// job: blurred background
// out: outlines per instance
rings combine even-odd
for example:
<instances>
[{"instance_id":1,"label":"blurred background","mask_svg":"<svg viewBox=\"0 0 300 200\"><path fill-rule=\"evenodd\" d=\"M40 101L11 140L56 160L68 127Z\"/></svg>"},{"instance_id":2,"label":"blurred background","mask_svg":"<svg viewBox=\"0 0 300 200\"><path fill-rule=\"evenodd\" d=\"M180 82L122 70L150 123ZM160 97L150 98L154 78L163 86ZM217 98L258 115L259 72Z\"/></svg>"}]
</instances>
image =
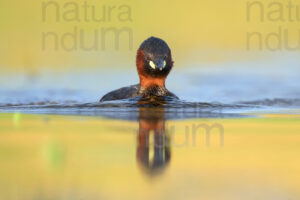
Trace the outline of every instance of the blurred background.
<instances>
[{"instance_id":1,"label":"blurred background","mask_svg":"<svg viewBox=\"0 0 300 200\"><path fill-rule=\"evenodd\" d=\"M300 199L299 187L300 173L299 168L300 136L299 110L300 102L300 0L294 0L171 0L17 0L0 0L0 199L10 200L55 199L71 200L84 199L252 199ZM183 100L174 103L173 109L150 110L116 103L107 108L105 104L93 104L109 91L139 82L134 61L139 44L151 36L163 38L170 46L175 64L167 80L167 88ZM236 106L236 103L250 103L247 107ZM156 143L163 144L163 148L156 148Z\"/></svg>"},{"instance_id":2,"label":"blurred background","mask_svg":"<svg viewBox=\"0 0 300 200\"><path fill-rule=\"evenodd\" d=\"M171 2L164 0L142 1L131 0L73 1L69 0L39 1L34 0L20 1L1 1L0 12L0 74L1 103L11 102L20 103L50 100L58 101L75 100L84 102L96 101L106 92L119 87L138 82L135 66L136 51L142 41L151 36L160 37L168 43L172 50L175 66L167 83L169 88L182 98L191 101L218 101L227 102L286 97L297 98L298 85L295 81L299 75L300 28L300 6L299 1L276 1L268 0L258 1L246 0L210 1L188 0L184 2L177 0Z\"/></svg>"}]
</instances>

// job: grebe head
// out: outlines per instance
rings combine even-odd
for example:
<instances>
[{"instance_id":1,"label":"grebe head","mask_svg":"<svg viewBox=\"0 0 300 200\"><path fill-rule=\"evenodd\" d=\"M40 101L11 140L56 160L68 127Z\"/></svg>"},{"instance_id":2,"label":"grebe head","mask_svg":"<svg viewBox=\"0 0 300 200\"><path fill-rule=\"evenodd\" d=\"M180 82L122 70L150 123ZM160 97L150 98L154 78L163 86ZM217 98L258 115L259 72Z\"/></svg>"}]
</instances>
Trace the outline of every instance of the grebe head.
<instances>
[{"instance_id":1,"label":"grebe head","mask_svg":"<svg viewBox=\"0 0 300 200\"><path fill-rule=\"evenodd\" d=\"M166 42L161 39L154 37L150 37L142 43L138 50L137 54L136 65L137 63L137 68L140 78L156 79L160 79L164 81L170 71L171 71L173 64L171 53L171 51L169 47Z\"/></svg>"}]
</instances>

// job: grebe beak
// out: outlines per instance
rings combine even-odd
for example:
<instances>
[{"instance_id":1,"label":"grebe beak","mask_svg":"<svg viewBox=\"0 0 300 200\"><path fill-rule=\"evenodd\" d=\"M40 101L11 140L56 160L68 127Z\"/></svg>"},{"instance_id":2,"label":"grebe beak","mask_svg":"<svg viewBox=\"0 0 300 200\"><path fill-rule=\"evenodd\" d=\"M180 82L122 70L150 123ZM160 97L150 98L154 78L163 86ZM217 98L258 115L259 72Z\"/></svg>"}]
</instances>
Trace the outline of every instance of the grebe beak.
<instances>
[{"instance_id":1,"label":"grebe beak","mask_svg":"<svg viewBox=\"0 0 300 200\"><path fill-rule=\"evenodd\" d=\"M166 65L166 61L163 59L158 59L160 60L156 60L155 63L157 70L162 71Z\"/></svg>"}]
</instances>

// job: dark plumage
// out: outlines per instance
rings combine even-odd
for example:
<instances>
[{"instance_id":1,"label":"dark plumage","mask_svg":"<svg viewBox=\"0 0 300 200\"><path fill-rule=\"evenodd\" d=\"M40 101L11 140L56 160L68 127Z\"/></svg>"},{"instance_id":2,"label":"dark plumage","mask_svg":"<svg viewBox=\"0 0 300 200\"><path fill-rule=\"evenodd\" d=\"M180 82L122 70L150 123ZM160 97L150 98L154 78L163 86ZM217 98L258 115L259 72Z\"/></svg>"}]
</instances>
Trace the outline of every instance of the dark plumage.
<instances>
[{"instance_id":1,"label":"dark plumage","mask_svg":"<svg viewBox=\"0 0 300 200\"><path fill-rule=\"evenodd\" d=\"M100 101L104 101L119 100L123 99L132 98L140 96L146 98L155 97L155 96L159 97L164 96L172 97L178 99L178 98L176 95L169 91L165 88L160 87L156 86L149 88L140 90L140 88L139 84L134 85L120 88L112 91L103 96Z\"/></svg>"},{"instance_id":2,"label":"dark plumage","mask_svg":"<svg viewBox=\"0 0 300 200\"><path fill-rule=\"evenodd\" d=\"M147 98L168 96L178 99L178 97L172 93L168 91L165 87L165 81L167 76L173 67L173 63L170 49L166 42L161 39L154 37L150 37L142 43L137 52L136 63L138 73L140 81L139 84L121 88L110 92L103 96L100 101L120 100L129 98L138 97L138 96Z\"/></svg>"},{"instance_id":3,"label":"dark plumage","mask_svg":"<svg viewBox=\"0 0 300 200\"><path fill-rule=\"evenodd\" d=\"M136 97L138 96L139 88L139 84L135 84L137 85L127 86L129 87L123 87L116 90L110 92L103 96L100 101L104 101L117 100L123 99Z\"/></svg>"}]
</instances>

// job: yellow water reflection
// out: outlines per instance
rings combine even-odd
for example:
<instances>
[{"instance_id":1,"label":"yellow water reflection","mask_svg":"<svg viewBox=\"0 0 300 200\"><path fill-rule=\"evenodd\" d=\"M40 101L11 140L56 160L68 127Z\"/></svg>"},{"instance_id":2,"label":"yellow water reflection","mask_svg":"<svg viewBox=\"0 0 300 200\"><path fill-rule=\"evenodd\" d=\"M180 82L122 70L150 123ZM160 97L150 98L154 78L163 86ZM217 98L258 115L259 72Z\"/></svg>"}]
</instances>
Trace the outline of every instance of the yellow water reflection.
<instances>
[{"instance_id":1,"label":"yellow water reflection","mask_svg":"<svg viewBox=\"0 0 300 200\"><path fill-rule=\"evenodd\" d=\"M10 200L23 199L149 199L262 199L300 199L299 189L300 185L300 120L299 115L269 115L258 118L228 119L199 119L176 121L166 121L163 116L163 111L144 116L146 112L140 111L140 122L130 122L92 117L43 115L11 114L0 114L0 199ZM209 129L208 135L204 125L211 127L216 124L224 127L223 144L220 142L221 134L218 128ZM193 138L192 132L193 127L200 127Z\"/></svg>"}]
</instances>

